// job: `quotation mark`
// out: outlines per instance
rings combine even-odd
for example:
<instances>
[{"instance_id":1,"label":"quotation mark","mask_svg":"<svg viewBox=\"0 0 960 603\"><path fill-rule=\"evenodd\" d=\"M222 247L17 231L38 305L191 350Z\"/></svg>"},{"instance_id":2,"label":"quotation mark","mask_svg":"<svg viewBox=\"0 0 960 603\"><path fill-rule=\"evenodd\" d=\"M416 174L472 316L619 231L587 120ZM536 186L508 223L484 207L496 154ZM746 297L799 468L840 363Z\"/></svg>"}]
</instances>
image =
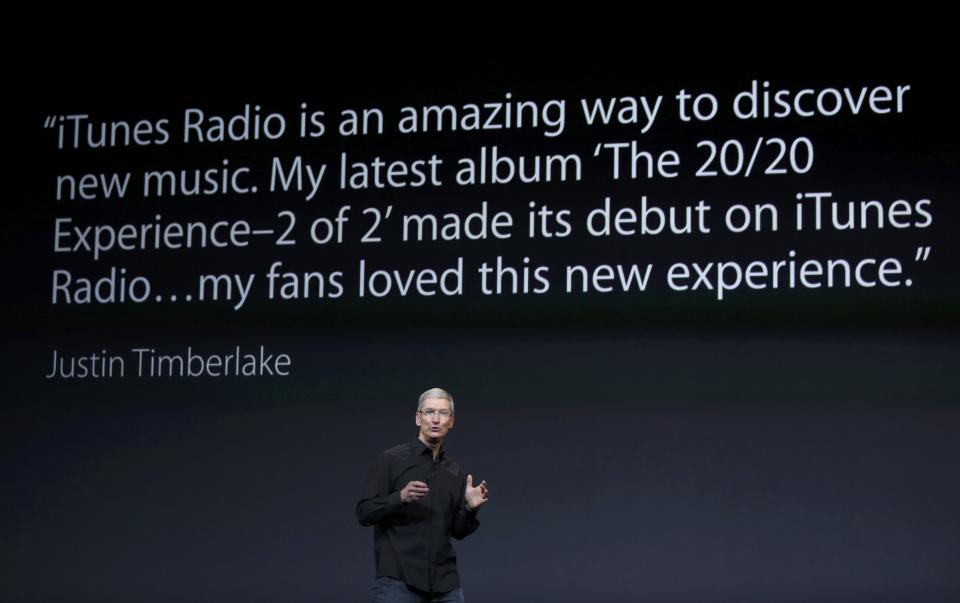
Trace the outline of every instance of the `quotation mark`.
<instances>
[{"instance_id":1,"label":"quotation mark","mask_svg":"<svg viewBox=\"0 0 960 603\"><path fill-rule=\"evenodd\" d=\"M58 116L47 116L44 122L44 129L50 129L55 127L58 120ZM60 121L62 121L63 117L60 117Z\"/></svg>"},{"instance_id":2,"label":"quotation mark","mask_svg":"<svg viewBox=\"0 0 960 603\"><path fill-rule=\"evenodd\" d=\"M915 261L917 262L926 261L929 257L931 249L931 246L922 246L917 248L915 256ZM912 286L912 279L907 278L904 283L907 287Z\"/></svg>"}]
</instances>

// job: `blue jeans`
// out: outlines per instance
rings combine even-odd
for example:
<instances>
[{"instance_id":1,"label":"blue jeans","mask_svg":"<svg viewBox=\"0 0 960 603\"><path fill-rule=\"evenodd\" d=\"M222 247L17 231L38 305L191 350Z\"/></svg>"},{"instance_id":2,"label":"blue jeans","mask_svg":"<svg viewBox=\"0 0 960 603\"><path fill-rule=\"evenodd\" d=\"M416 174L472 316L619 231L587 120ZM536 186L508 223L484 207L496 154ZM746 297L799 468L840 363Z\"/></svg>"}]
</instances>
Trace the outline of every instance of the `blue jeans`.
<instances>
[{"instance_id":1,"label":"blue jeans","mask_svg":"<svg viewBox=\"0 0 960 603\"><path fill-rule=\"evenodd\" d=\"M410 589L403 581L393 578L380 576L374 581L371 591L371 603L464 603L462 588L457 588L451 591L443 593L433 593L433 595Z\"/></svg>"}]
</instances>

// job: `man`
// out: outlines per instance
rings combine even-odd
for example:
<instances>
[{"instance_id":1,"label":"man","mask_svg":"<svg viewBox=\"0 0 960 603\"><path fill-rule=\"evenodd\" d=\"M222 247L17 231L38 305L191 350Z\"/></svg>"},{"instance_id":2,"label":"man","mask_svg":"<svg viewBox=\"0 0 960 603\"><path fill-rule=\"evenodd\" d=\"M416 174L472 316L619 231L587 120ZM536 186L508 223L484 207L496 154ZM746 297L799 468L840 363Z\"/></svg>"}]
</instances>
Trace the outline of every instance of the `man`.
<instances>
[{"instance_id":1,"label":"man","mask_svg":"<svg viewBox=\"0 0 960 603\"><path fill-rule=\"evenodd\" d=\"M449 538L463 539L480 527L476 512L488 499L488 489L485 481L474 487L472 474L465 477L458 464L448 457L442 444L454 423L454 400L444 389L433 388L420 395L415 421L420 431L417 438L384 451L370 471L356 509L358 519L363 526L374 526L376 577L372 590L373 603L402 602L463 602L463 597L456 565L456 556Z\"/></svg>"}]
</instances>

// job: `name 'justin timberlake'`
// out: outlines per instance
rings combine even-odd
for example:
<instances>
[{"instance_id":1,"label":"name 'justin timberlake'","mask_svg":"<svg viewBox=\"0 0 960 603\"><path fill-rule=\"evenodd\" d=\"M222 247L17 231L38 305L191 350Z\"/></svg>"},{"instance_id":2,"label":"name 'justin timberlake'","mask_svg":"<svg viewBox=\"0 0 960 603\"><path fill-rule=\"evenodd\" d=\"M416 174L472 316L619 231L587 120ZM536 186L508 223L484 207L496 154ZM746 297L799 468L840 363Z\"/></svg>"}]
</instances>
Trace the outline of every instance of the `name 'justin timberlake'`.
<instances>
[{"instance_id":1,"label":"name 'justin timberlake'","mask_svg":"<svg viewBox=\"0 0 960 603\"><path fill-rule=\"evenodd\" d=\"M264 345L253 350L241 349L240 345L223 353L204 354L195 352L190 345L182 353L164 353L149 347L131 348L127 354L109 354L106 349L84 354L67 355L54 348L51 370L44 377L48 379L86 379L123 378L128 374L137 378L165 378L289 376L292 359L287 353L267 352Z\"/></svg>"}]
</instances>

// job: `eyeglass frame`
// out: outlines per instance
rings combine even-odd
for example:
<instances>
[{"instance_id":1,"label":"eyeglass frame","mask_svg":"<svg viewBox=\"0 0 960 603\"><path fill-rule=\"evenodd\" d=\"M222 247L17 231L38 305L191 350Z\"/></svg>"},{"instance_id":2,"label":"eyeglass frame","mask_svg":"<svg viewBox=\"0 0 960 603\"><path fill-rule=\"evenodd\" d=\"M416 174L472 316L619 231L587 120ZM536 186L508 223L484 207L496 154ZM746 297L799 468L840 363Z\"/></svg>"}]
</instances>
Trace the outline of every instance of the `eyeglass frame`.
<instances>
[{"instance_id":1,"label":"eyeglass frame","mask_svg":"<svg viewBox=\"0 0 960 603\"><path fill-rule=\"evenodd\" d=\"M437 415L441 420L446 420L454 416L454 412L444 409L428 409L424 410L419 410L416 412L426 419L430 421L433 417L433 415Z\"/></svg>"}]
</instances>

